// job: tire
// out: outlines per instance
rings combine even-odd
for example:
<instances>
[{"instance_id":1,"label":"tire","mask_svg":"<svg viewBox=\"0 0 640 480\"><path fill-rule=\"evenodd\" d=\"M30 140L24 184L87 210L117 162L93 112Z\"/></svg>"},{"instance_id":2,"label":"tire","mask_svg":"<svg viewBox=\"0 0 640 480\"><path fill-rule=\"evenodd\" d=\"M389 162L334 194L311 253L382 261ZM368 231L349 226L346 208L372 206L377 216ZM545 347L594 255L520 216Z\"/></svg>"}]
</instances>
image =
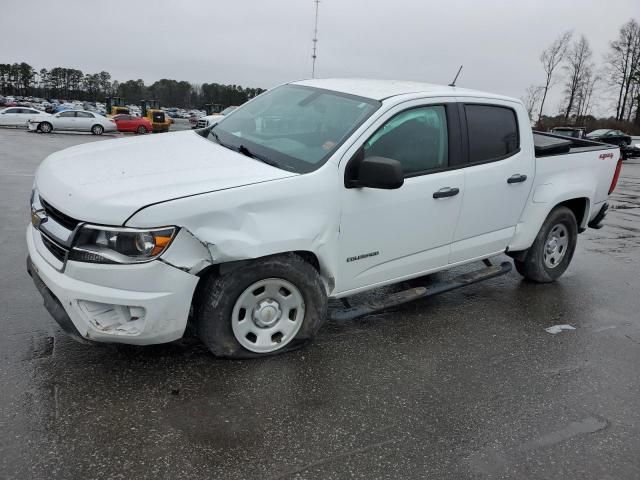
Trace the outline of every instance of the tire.
<instances>
[{"instance_id":1,"label":"tire","mask_svg":"<svg viewBox=\"0 0 640 480\"><path fill-rule=\"evenodd\" d=\"M145 126L141 125L136 129L136 133L139 134L146 134L147 132L147 128Z\"/></svg>"},{"instance_id":2,"label":"tire","mask_svg":"<svg viewBox=\"0 0 640 480\"><path fill-rule=\"evenodd\" d=\"M38 130L43 133L51 133L53 129L52 125L48 122L42 122L38 124Z\"/></svg>"},{"instance_id":3,"label":"tire","mask_svg":"<svg viewBox=\"0 0 640 480\"><path fill-rule=\"evenodd\" d=\"M223 275L210 275L205 281L196 304L196 316L198 336L214 355L229 358L257 358L297 349L309 343L325 321L327 308L327 297L325 288L316 269L295 253L267 257L246 263ZM287 307L286 302L294 303L299 298L302 303L295 308ZM271 325L261 325L264 313L268 313L266 320Z\"/></svg>"},{"instance_id":4,"label":"tire","mask_svg":"<svg viewBox=\"0 0 640 480\"><path fill-rule=\"evenodd\" d=\"M568 207L560 206L552 210L543 224L533 244L527 251L522 260L515 259L514 263L517 271L528 280L539 283L549 283L554 281L566 271L573 257L577 243L578 226L573 212Z\"/></svg>"},{"instance_id":5,"label":"tire","mask_svg":"<svg viewBox=\"0 0 640 480\"><path fill-rule=\"evenodd\" d=\"M93 125L91 129L91 133L95 135L102 135L104 131L104 127L98 124L94 125Z\"/></svg>"}]
</instances>

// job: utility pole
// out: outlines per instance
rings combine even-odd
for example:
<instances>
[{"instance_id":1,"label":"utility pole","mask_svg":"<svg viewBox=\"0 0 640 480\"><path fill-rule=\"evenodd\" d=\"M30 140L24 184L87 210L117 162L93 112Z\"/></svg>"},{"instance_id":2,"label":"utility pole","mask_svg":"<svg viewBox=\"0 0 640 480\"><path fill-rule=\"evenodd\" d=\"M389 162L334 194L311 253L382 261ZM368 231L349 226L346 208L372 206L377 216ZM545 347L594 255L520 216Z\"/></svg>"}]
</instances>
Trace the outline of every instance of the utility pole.
<instances>
[{"instance_id":1,"label":"utility pole","mask_svg":"<svg viewBox=\"0 0 640 480\"><path fill-rule=\"evenodd\" d=\"M315 78L315 65L317 56L316 52L317 50L317 46L318 38L317 40L318 22L318 12L320 0L314 0L316 5L315 8L315 18L314 37L312 41L313 42L312 57L312 78Z\"/></svg>"}]
</instances>

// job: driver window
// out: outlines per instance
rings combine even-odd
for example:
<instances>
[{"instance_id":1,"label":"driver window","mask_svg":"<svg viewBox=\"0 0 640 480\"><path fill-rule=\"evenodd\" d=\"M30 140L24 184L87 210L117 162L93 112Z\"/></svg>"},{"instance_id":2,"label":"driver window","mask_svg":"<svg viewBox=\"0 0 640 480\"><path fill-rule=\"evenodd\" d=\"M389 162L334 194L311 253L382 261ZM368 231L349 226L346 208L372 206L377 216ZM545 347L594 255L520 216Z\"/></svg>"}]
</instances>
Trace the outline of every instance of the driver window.
<instances>
[{"instance_id":1,"label":"driver window","mask_svg":"<svg viewBox=\"0 0 640 480\"><path fill-rule=\"evenodd\" d=\"M390 158L400 162L406 176L413 175L447 167L448 163L448 137L446 117L446 110L444 106L430 106L407 110L395 116L379 129L364 145L364 152L365 158L374 156Z\"/></svg>"},{"instance_id":2,"label":"driver window","mask_svg":"<svg viewBox=\"0 0 640 480\"><path fill-rule=\"evenodd\" d=\"M62 112L57 116L62 118L69 117L74 117L76 116L75 111L64 111L66 112Z\"/></svg>"}]
</instances>

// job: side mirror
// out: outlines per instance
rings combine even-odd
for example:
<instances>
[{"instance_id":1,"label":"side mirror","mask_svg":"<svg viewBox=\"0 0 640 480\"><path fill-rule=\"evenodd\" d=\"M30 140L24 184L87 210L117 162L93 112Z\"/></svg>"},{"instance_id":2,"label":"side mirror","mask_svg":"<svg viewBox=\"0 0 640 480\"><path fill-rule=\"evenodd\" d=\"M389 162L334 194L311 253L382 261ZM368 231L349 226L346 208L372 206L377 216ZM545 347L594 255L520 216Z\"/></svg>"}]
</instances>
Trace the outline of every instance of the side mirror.
<instances>
[{"instance_id":1,"label":"side mirror","mask_svg":"<svg viewBox=\"0 0 640 480\"><path fill-rule=\"evenodd\" d=\"M396 189L401 187L404 182L404 173L401 165L399 161L393 159L382 157L368 157L361 160L356 169L358 173L351 171L356 175L345 185L349 188L358 188L363 187L381 189Z\"/></svg>"}]
</instances>

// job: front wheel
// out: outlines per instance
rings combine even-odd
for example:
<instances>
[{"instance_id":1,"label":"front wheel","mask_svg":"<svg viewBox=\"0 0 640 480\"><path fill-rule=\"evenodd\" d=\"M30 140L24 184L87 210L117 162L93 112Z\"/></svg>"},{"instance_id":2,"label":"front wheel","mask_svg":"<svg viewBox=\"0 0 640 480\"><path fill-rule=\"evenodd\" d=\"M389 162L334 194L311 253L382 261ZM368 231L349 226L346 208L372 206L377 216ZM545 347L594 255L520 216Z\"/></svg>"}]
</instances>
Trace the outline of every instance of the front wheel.
<instances>
[{"instance_id":1,"label":"front wheel","mask_svg":"<svg viewBox=\"0 0 640 480\"><path fill-rule=\"evenodd\" d=\"M95 135L102 135L103 131L104 133L104 129L101 125L95 124L91 129L91 133Z\"/></svg>"},{"instance_id":2,"label":"front wheel","mask_svg":"<svg viewBox=\"0 0 640 480\"><path fill-rule=\"evenodd\" d=\"M268 257L247 263L223 275L213 275L208 278L201 291L201 299L197 309L197 328L200 339L215 355L230 358L252 358L280 353L302 347L311 340L325 320L327 307L327 297L325 288L316 269L295 253Z\"/></svg>"},{"instance_id":3,"label":"front wheel","mask_svg":"<svg viewBox=\"0 0 640 480\"><path fill-rule=\"evenodd\" d=\"M527 279L539 283L549 283L560 277L567 269L572 259L577 243L577 224L575 216L569 208L560 205L552 210L543 224L534 242L522 260L514 260L516 270Z\"/></svg>"},{"instance_id":4,"label":"front wheel","mask_svg":"<svg viewBox=\"0 0 640 480\"><path fill-rule=\"evenodd\" d=\"M141 126L138 127L136 131L139 134L145 134L147 133L147 129L146 127L141 125Z\"/></svg>"},{"instance_id":5,"label":"front wheel","mask_svg":"<svg viewBox=\"0 0 640 480\"><path fill-rule=\"evenodd\" d=\"M41 122L38 126L38 130L43 133L51 133L51 132L53 129L51 124L47 122Z\"/></svg>"}]
</instances>

